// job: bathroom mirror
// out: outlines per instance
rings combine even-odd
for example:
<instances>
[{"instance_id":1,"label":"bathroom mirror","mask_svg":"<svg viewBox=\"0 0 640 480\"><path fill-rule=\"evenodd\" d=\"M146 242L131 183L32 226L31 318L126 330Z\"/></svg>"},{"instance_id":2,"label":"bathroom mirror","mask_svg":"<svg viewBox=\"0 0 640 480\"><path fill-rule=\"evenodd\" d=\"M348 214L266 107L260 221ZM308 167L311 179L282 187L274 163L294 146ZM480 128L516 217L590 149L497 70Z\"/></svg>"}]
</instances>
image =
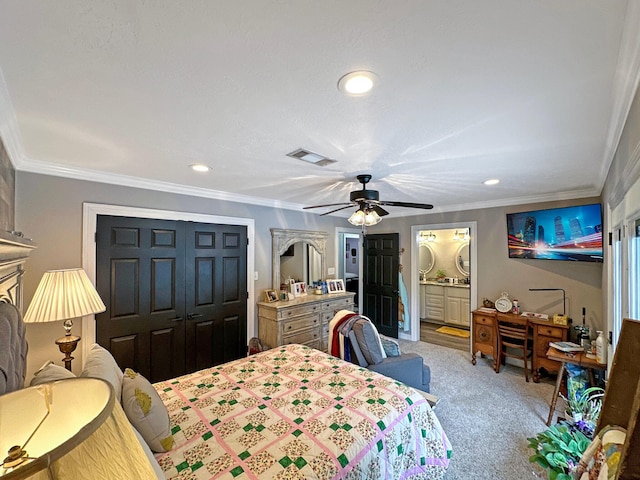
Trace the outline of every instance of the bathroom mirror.
<instances>
[{"instance_id":1,"label":"bathroom mirror","mask_svg":"<svg viewBox=\"0 0 640 480\"><path fill-rule=\"evenodd\" d=\"M435 264L435 254L433 250L429 244L425 243L420 244L419 251L419 266L420 274L421 278L426 276L433 268Z\"/></svg>"},{"instance_id":2,"label":"bathroom mirror","mask_svg":"<svg viewBox=\"0 0 640 480\"><path fill-rule=\"evenodd\" d=\"M272 288L277 291L288 276L298 279L302 279L307 283L324 278L326 270L326 243L328 236L326 232L285 229L274 229L270 230L272 235ZM286 275L282 276L286 270Z\"/></svg>"},{"instance_id":3,"label":"bathroom mirror","mask_svg":"<svg viewBox=\"0 0 640 480\"><path fill-rule=\"evenodd\" d=\"M470 276L470 259L469 242L464 242L466 243L461 244L456 251L454 260L457 268L460 273L465 276Z\"/></svg>"}]
</instances>

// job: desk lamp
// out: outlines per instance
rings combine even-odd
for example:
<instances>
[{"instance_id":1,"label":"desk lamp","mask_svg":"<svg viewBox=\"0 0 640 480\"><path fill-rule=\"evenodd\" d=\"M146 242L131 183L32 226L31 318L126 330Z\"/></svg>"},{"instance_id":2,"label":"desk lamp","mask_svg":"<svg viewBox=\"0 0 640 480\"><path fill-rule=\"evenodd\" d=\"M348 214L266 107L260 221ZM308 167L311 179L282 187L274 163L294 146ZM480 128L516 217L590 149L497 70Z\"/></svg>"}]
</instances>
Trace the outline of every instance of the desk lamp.
<instances>
[{"instance_id":1,"label":"desk lamp","mask_svg":"<svg viewBox=\"0 0 640 480\"><path fill-rule=\"evenodd\" d=\"M71 370L72 353L80 340L79 336L70 335L74 318L104 312L106 308L84 270L80 268L61 270L53 270L45 272L24 317L24 321L28 323L37 322L50 322L64 320L65 337L58 338L55 342L65 356L63 360L67 369Z\"/></svg>"}]
</instances>

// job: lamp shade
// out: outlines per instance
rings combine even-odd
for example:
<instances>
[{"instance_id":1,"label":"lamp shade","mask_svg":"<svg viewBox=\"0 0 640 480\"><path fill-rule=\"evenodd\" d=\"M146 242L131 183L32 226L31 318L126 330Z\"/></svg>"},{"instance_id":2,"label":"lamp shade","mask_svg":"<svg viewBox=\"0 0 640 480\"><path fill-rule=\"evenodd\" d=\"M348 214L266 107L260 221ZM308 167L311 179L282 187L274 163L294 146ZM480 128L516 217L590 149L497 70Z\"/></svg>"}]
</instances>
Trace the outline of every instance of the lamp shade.
<instances>
[{"instance_id":1,"label":"lamp shade","mask_svg":"<svg viewBox=\"0 0 640 480\"><path fill-rule=\"evenodd\" d=\"M14 480L25 479L40 480L85 479L100 480L157 479L141 445L132 429L111 385L102 379L92 378L69 378L22 389L0 396L0 453L13 453L18 449L21 455L5 459L0 470L0 480Z\"/></svg>"},{"instance_id":2,"label":"lamp shade","mask_svg":"<svg viewBox=\"0 0 640 480\"><path fill-rule=\"evenodd\" d=\"M45 272L24 317L24 322L50 322L71 319L102 312L107 309L83 269L78 269L54 270Z\"/></svg>"}]
</instances>

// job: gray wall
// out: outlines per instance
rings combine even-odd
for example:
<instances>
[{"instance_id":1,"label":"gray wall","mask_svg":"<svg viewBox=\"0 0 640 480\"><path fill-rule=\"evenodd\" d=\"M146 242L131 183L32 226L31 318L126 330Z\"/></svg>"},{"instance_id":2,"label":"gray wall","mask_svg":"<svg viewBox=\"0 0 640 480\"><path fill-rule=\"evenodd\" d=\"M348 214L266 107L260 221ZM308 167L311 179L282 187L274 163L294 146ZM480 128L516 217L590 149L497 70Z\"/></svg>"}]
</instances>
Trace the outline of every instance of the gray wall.
<instances>
[{"instance_id":1,"label":"gray wall","mask_svg":"<svg viewBox=\"0 0 640 480\"><path fill-rule=\"evenodd\" d=\"M568 315L576 322L582 322L582 306L586 307L588 324L595 330L601 328L604 323L601 285L603 264L599 263L514 259L508 258L506 214L514 212L567 206L576 204L599 203L599 197L569 201L548 202L510 207L491 208L458 212L427 214L401 218L389 216L368 231L374 233L400 232L400 246L406 249L402 259L404 280L409 291L411 275L410 249L412 248L411 225L446 224L460 222L477 222L477 238L470 241L477 241L477 264L470 267L477 270L477 305L481 307L483 297L495 301L503 291L508 292L511 299L518 299L521 310L552 314L562 312L562 292L530 292L528 288L563 288L566 292Z\"/></svg>"},{"instance_id":2,"label":"gray wall","mask_svg":"<svg viewBox=\"0 0 640 480\"><path fill-rule=\"evenodd\" d=\"M271 287L271 237L270 228L288 228L329 232L330 238L327 245L327 267L335 267L335 251L333 237L336 226L350 226L345 219L291 211L139 189L23 172L18 172L16 178L16 226L39 245L26 264L24 304L28 305L44 272L51 269L78 267L82 265L82 205L86 202L255 219L256 244L255 249L255 269L260 277L255 283L256 301L261 300L262 291ZM28 325L27 334L30 346L27 379L48 359L58 362L63 357L53 341L64 333L60 323ZM79 372L82 363L81 352L79 347L73 355L76 359L73 363L74 372ZM82 336L80 321L75 323L73 333Z\"/></svg>"}]
</instances>

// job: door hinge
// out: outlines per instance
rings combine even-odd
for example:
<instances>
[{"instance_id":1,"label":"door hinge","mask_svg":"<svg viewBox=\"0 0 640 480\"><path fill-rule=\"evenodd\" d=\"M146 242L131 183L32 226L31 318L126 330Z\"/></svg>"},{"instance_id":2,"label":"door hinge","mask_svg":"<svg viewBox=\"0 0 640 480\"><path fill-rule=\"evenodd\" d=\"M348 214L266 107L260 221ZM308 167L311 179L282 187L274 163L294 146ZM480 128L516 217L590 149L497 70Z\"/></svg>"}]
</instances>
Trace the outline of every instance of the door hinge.
<instances>
[{"instance_id":1,"label":"door hinge","mask_svg":"<svg viewBox=\"0 0 640 480\"><path fill-rule=\"evenodd\" d=\"M613 242L613 234L614 233L610 232L608 234L608 245L611 246L612 246Z\"/></svg>"},{"instance_id":2,"label":"door hinge","mask_svg":"<svg viewBox=\"0 0 640 480\"><path fill-rule=\"evenodd\" d=\"M250 243L250 239L248 237L247 239L247 245L251 244Z\"/></svg>"},{"instance_id":3,"label":"door hinge","mask_svg":"<svg viewBox=\"0 0 640 480\"><path fill-rule=\"evenodd\" d=\"M94 243L97 243L97 232L94 232Z\"/></svg>"},{"instance_id":4,"label":"door hinge","mask_svg":"<svg viewBox=\"0 0 640 480\"><path fill-rule=\"evenodd\" d=\"M249 293L247 290L246 295L247 301L249 298Z\"/></svg>"},{"instance_id":5,"label":"door hinge","mask_svg":"<svg viewBox=\"0 0 640 480\"><path fill-rule=\"evenodd\" d=\"M613 341L612 343L612 331L609 331L608 334L608 341L609 345L612 345Z\"/></svg>"}]
</instances>

